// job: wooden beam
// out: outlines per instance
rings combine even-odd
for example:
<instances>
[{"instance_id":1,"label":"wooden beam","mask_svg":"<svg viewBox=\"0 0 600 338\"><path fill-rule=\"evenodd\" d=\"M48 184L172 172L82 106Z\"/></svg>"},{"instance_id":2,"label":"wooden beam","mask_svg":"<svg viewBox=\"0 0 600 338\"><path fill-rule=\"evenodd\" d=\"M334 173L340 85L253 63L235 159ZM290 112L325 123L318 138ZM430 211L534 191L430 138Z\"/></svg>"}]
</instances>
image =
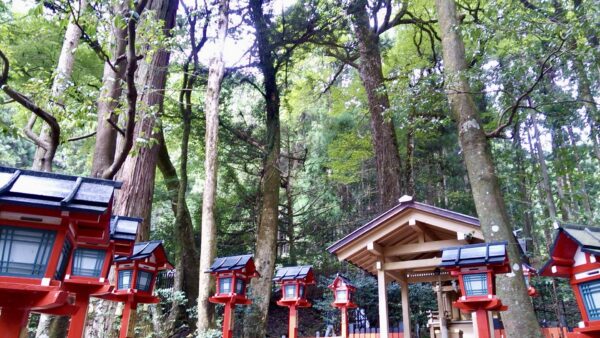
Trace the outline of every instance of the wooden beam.
<instances>
[{"instance_id":1,"label":"wooden beam","mask_svg":"<svg viewBox=\"0 0 600 338\"><path fill-rule=\"evenodd\" d=\"M422 259L406 261L392 262L388 262L383 264L383 270L407 270L419 268L432 267L437 267L442 263L441 258L437 258Z\"/></svg>"},{"instance_id":2,"label":"wooden beam","mask_svg":"<svg viewBox=\"0 0 600 338\"><path fill-rule=\"evenodd\" d=\"M377 271L378 285L378 299L379 315L380 337L388 338L388 322L389 324L388 315L386 277L385 271L381 269ZM383 263L382 261L377 263Z\"/></svg>"},{"instance_id":3,"label":"wooden beam","mask_svg":"<svg viewBox=\"0 0 600 338\"><path fill-rule=\"evenodd\" d=\"M418 224L415 218L410 218L408 224L409 226L413 231L417 233L419 243L423 243L425 240L425 232L423 228Z\"/></svg>"},{"instance_id":4,"label":"wooden beam","mask_svg":"<svg viewBox=\"0 0 600 338\"><path fill-rule=\"evenodd\" d=\"M444 248L452 246L459 246L467 244L467 240L457 240L454 239L450 240L442 240L422 243L400 244L390 247L386 247L384 250L384 256L398 256L412 254L417 254L431 252L436 252L440 251Z\"/></svg>"},{"instance_id":5,"label":"wooden beam","mask_svg":"<svg viewBox=\"0 0 600 338\"><path fill-rule=\"evenodd\" d=\"M372 254L380 257L384 255L384 249L378 244L374 242L369 242L367 245L367 250Z\"/></svg>"},{"instance_id":6,"label":"wooden beam","mask_svg":"<svg viewBox=\"0 0 600 338\"><path fill-rule=\"evenodd\" d=\"M409 283L407 281L405 273L402 273L402 277L400 281L401 292L402 312L402 316L404 332L404 337L412 337L411 332L410 308L408 287Z\"/></svg>"},{"instance_id":7,"label":"wooden beam","mask_svg":"<svg viewBox=\"0 0 600 338\"><path fill-rule=\"evenodd\" d=\"M482 232L479 227L473 225L460 222L452 220L446 219L440 216L426 213L415 213L412 217L416 218L416 221L430 225L434 227L438 227L442 228L456 232L469 233L473 233L473 238L484 240Z\"/></svg>"}]
</instances>

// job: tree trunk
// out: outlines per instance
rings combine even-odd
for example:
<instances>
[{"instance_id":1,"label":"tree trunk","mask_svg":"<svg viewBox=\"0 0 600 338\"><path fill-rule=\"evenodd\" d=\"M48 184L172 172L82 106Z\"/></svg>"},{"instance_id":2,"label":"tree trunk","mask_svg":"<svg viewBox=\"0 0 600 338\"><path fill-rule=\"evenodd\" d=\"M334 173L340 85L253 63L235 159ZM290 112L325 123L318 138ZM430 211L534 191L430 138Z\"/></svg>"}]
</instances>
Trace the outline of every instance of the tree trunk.
<instances>
[{"instance_id":1,"label":"tree trunk","mask_svg":"<svg viewBox=\"0 0 600 338\"><path fill-rule=\"evenodd\" d=\"M168 50L160 49L153 53L150 63L142 62L136 73L136 81L140 94L138 98L139 108L133 139L137 140L144 139L146 143L139 146L138 151L130 152L115 179L123 182L122 188L115 197L113 213L119 215L144 218L138 232L137 241L144 241L149 239L150 231L150 221L155 173L158 155L158 147L157 142L151 142L151 138L156 140L154 129L157 116L162 110L167 71L170 54ZM155 20L164 22L163 30L166 35L170 35L170 31L174 26L178 0L149 0L146 6L144 14L155 16L143 18L147 20ZM102 335L111 328L114 317L111 302L102 301L95 307L96 314L105 314L95 321L90 321L87 329L90 336L97 334ZM143 49L141 55L148 51Z\"/></svg>"},{"instance_id":2,"label":"tree trunk","mask_svg":"<svg viewBox=\"0 0 600 338\"><path fill-rule=\"evenodd\" d=\"M113 162L116 151L117 137L117 130L108 122L109 118L114 124L118 123L115 113L120 101L126 67L126 62L117 63L116 59L125 54L127 43L127 29L124 27L119 27L113 24L111 28L114 37L111 63L118 69L116 73L107 61L105 63L103 77L103 83L97 103L98 110L97 115L96 139L92 164L92 177L101 177L104 171L108 169ZM121 13L126 12L129 8L129 4L124 1L119 3L115 8L116 12Z\"/></svg>"},{"instance_id":3,"label":"tree trunk","mask_svg":"<svg viewBox=\"0 0 600 338\"><path fill-rule=\"evenodd\" d=\"M202 203L201 246L199 263L200 267L198 307L198 332L203 332L215 326L214 317L214 306L207 300L214 292L214 278L209 274L205 273L210 267L215 257L217 249L217 227L214 213L216 196L218 173L218 137L219 115L219 100L224 71L223 52L228 28L229 0L220 0L219 5L218 32L214 49L215 53L210 63L205 99L205 115L206 121L205 144L205 177Z\"/></svg>"},{"instance_id":4,"label":"tree trunk","mask_svg":"<svg viewBox=\"0 0 600 338\"><path fill-rule=\"evenodd\" d=\"M562 220L566 222L572 218L571 199L569 198L571 195L571 190L568 183L569 182L564 163L565 159L562 153L562 149L564 145L562 131L559 126L552 126L550 131L552 140L552 151L555 157L555 162L554 160L556 182L559 204L559 208L561 211ZM535 141L539 143L539 138Z\"/></svg>"},{"instance_id":5,"label":"tree trunk","mask_svg":"<svg viewBox=\"0 0 600 338\"><path fill-rule=\"evenodd\" d=\"M175 216L175 237L179 244L178 251L178 260L185 269L177 269L177 279L181 280L174 289L177 291L183 291L188 299L189 305L195 304L198 294L198 265L197 263L199 258L198 249L194 240L194 228L191 215L186 200L179 200L181 190L187 190L187 184L182 184L177 174L177 172L170 158L164 137L162 127L161 127L158 134L159 146L157 165L162 175L166 185L171 203L172 210ZM170 317L172 319L179 318L180 303L175 302L172 307ZM184 136L182 139L182 148L186 145L186 149L190 132L189 127L184 132ZM187 157L182 149L181 162L184 162ZM170 332L174 327L174 322L171 327L166 331Z\"/></svg>"},{"instance_id":6,"label":"tree trunk","mask_svg":"<svg viewBox=\"0 0 600 338\"><path fill-rule=\"evenodd\" d=\"M281 181L279 167L279 161L281 145L279 108L280 104L280 95L276 80L276 70L274 64L274 52L269 37L269 27L262 6L263 0L250 0L250 15L254 24L259 57L259 66L264 78L264 94L266 106L266 152L263 162L263 169L261 182L262 200L259 216L254 259L261 278L252 279L252 307L248 322L253 324L245 326L244 336L248 338L265 337L268 318L268 310L271 296L272 278L274 270L276 257L279 207L279 190Z\"/></svg>"},{"instance_id":7,"label":"tree trunk","mask_svg":"<svg viewBox=\"0 0 600 338\"><path fill-rule=\"evenodd\" d=\"M64 39L55 74L51 91L51 95L54 101L58 104L63 102L63 96L71 77L75 61L75 51L79 45L82 32L71 18L66 30ZM36 338L44 338L48 337L52 338L65 336L67 326L68 328L69 317L60 317L41 314L36 332ZM52 171L52 162L44 148L37 147L32 168L33 170ZM40 138L48 143L50 138L48 125L45 122L41 127ZM87 2L84 0L79 3L82 10L87 6ZM31 118L34 122L37 118L37 115L32 114ZM34 124L30 122L31 127Z\"/></svg>"},{"instance_id":8,"label":"tree trunk","mask_svg":"<svg viewBox=\"0 0 600 338\"><path fill-rule=\"evenodd\" d=\"M567 133L572 150L575 160L576 168L579 174L578 176L579 180L580 191L582 198L583 205L586 217L587 217L588 221L591 221L593 217L593 212L585 180L585 174L581 165L582 160L579 155L574 131L573 130L572 125L567 125Z\"/></svg>"},{"instance_id":9,"label":"tree trunk","mask_svg":"<svg viewBox=\"0 0 600 338\"><path fill-rule=\"evenodd\" d=\"M436 0L436 5L442 40L445 79L448 99L458 124L459 139L470 180L475 205L486 241L508 241L507 251L512 270L511 275L498 278L498 293L500 298L508 307L508 311L501 313L508 337L542 337L540 328L527 292L522 271L522 264L518 244L512 232L488 143L476 106L470 94L471 90L465 73L468 69L466 61L464 44L459 33L459 22L456 11L456 5L453 0Z\"/></svg>"},{"instance_id":10,"label":"tree trunk","mask_svg":"<svg viewBox=\"0 0 600 338\"><path fill-rule=\"evenodd\" d=\"M75 60L75 51L79 45L82 32L71 18L66 30L61 51L56 69L51 92L51 96L58 105L64 101L62 97L67 87L71 77ZM49 157L50 153L43 148L38 146L36 150L32 167L33 170L39 170L48 172L52 171L52 164L53 153L51 158ZM50 143L50 130L45 122L42 126L39 136L45 143ZM79 3L82 12L87 6L87 1L83 0ZM30 122L28 125L32 126L38 116L32 114ZM38 327L37 336L41 337L46 333L40 332L39 327L44 324L41 321Z\"/></svg>"},{"instance_id":11,"label":"tree trunk","mask_svg":"<svg viewBox=\"0 0 600 338\"><path fill-rule=\"evenodd\" d=\"M150 63L142 62L137 73L137 82L140 89L140 107L134 134L134 140L144 140L144 144L138 144L137 152L130 153L117 176L117 180L123 181L123 185L116 197L114 205L114 213L119 215L143 218L143 222L139 230L137 239L141 241L148 240L150 233L151 210L154 185L155 172L158 155L158 146L154 129L157 118L162 110L164 96L163 92L165 87L170 54L170 50L160 49L153 54ZM170 31L174 26L178 0L150 0L147 6L147 12L156 13L155 20L165 21L163 29L166 35L170 35Z\"/></svg>"},{"instance_id":12,"label":"tree trunk","mask_svg":"<svg viewBox=\"0 0 600 338\"><path fill-rule=\"evenodd\" d=\"M556 207L553 200L551 198L552 204L548 205L546 190L543 184L543 180L538 182L539 199L543 199L546 198L546 208L544 208L544 213L545 219L549 220L553 223L556 219ZM553 307L556 316L559 320L559 324L562 329L566 324L565 317L559 304L556 291L556 287L557 283L555 278L552 278L552 284L553 294L552 292ZM552 237L551 233L553 228L551 224L543 223L542 230L545 242L544 246L549 253L552 243ZM534 157L535 152L534 147L534 143L531 137L530 128L528 125L527 130L528 141L530 148L530 152L533 168L538 162ZM535 120L532 119L532 124L535 124Z\"/></svg>"},{"instance_id":13,"label":"tree trunk","mask_svg":"<svg viewBox=\"0 0 600 338\"><path fill-rule=\"evenodd\" d=\"M554 201L550 178L542 146L540 140L540 135L536 117L532 114L532 125L534 132L534 144L535 148L541 176L542 176L541 186L544 193L544 197L546 201L546 205L548 209L548 213L553 223L558 221L558 214L556 205Z\"/></svg>"},{"instance_id":14,"label":"tree trunk","mask_svg":"<svg viewBox=\"0 0 600 338\"><path fill-rule=\"evenodd\" d=\"M388 95L386 91L382 69L382 64L379 43L379 36L372 30L370 26L366 0L356 0L351 5L348 11L351 16L357 41L360 58L359 67L360 77L367 94L369 108L373 147L375 152L378 202L378 211L384 211L396 205L402 192L401 183L401 166L396 136Z\"/></svg>"}]
</instances>

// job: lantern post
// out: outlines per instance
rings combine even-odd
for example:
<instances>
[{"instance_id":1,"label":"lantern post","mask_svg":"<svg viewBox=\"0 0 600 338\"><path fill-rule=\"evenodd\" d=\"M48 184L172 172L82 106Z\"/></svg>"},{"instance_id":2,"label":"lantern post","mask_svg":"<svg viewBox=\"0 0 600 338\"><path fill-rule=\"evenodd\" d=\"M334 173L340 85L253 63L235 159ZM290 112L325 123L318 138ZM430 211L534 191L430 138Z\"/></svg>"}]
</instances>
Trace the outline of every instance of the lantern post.
<instances>
[{"instance_id":1,"label":"lantern post","mask_svg":"<svg viewBox=\"0 0 600 338\"><path fill-rule=\"evenodd\" d=\"M273 280L275 282L281 286L282 298L276 303L280 306L284 306L289 308L289 333L288 338L297 338L298 322L298 317L297 308L310 307L311 303L306 298L306 286L315 284L314 275L312 270L312 266L296 266L294 267L286 267L278 269Z\"/></svg>"},{"instance_id":2,"label":"lantern post","mask_svg":"<svg viewBox=\"0 0 600 338\"><path fill-rule=\"evenodd\" d=\"M569 278L570 282L582 319L572 333L566 335L573 338L594 337L600 337L600 228L580 225L565 225L558 227L553 244L549 252L550 260L540 269L539 276Z\"/></svg>"},{"instance_id":3,"label":"lantern post","mask_svg":"<svg viewBox=\"0 0 600 338\"><path fill-rule=\"evenodd\" d=\"M348 337L348 319L347 310L350 308L356 308L357 306L353 301L354 295L356 288L347 278L342 275L338 273L332 284L327 287L332 290L334 294L334 299L332 306L340 309L341 313L341 337L346 338Z\"/></svg>"},{"instance_id":4,"label":"lantern post","mask_svg":"<svg viewBox=\"0 0 600 338\"><path fill-rule=\"evenodd\" d=\"M114 190L120 188L121 183L106 180L0 167L0 309L0 333L7 338L18 337L21 330L26 324L29 312L37 312L60 315L71 315L83 304L77 300L79 296L67 287L67 270L74 257L75 246L79 239L102 246L108 243L108 233Z\"/></svg>"},{"instance_id":5,"label":"lantern post","mask_svg":"<svg viewBox=\"0 0 600 338\"><path fill-rule=\"evenodd\" d=\"M96 297L112 301L120 302L124 302L124 309L121 322L120 338L134 338L135 316L138 304L155 304L159 302L159 298L153 295L154 288L158 272L168 269L173 269L172 264L168 260L165 250L160 240L152 240L154 241L136 243L133 248L131 256L116 256L114 260L115 264L116 280L116 286L111 292L93 295Z\"/></svg>"},{"instance_id":6,"label":"lantern post","mask_svg":"<svg viewBox=\"0 0 600 338\"><path fill-rule=\"evenodd\" d=\"M216 277L216 294L208 299L213 303L220 303L225 305L224 317L222 331L222 338L232 338L234 325L234 310L236 305L248 305L252 303L247 296L247 291L251 278L260 277L255 266L252 255L241 255L237 256L221 257L216 259L206 273L210 273Z\"/></svg>"},{"instance_id":7,"label":"lantern post","mask_svg":"<svg viewBox=\"0 0 600 338\"><path fill-rule=\"evenodd\" d=\"M495 274L510 272L506 250L507 242L495 242L446 248L443 250L441 267L450 271L452 276L458 276L461 293L461 297L452 305L466 312L474 313L476 317L477 337L482 338L491 338L488 315L488 311L505 311L507 308L495 294Z\"/></svg>"}]
</instances>

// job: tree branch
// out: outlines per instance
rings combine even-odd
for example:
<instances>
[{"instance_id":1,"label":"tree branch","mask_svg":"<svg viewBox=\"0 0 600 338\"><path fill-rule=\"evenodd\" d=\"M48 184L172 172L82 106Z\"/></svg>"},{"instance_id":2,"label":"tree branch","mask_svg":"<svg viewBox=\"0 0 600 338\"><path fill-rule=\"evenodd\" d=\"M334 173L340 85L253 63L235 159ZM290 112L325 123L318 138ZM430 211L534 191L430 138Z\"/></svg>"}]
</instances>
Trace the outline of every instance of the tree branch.
<instances>
[{"instance_id":1,"label":"tree branch","mask_svg":"<svg viewBox=\"0 0 600 338\"><path fill-rule=\"evenodd\" d=\"M147 4L148 0L141 0L136 6L134 11L130 14L127 25L128 37L126 80L128 90L127 97L128 105L127 120L125 132L125 140L120 153L115 158L114 162L102 173L102 177L106 179L112 179L123 164L133 146L133 139L135 127L135 122L137 98L138 94L135 84L135 73L137 69L137 64L138 60L135 47L136 33L136 25L142 12Z\"/></svg>"},{"instance_id":2,"label":"tree branch","mask_svg":"<svg viewBox=\"0 0 600 338\"><path fill-rule=\"evenodd\" d=\"M542 80L547 72L551 70L551 66L548 66L549 61L560 52L565 42L564 39L556 50L555 50L547 56L540 67L539 73L534 82L529 88L518 97L514 104L503 111L500 115L497 128L495 130L486 133L486 138L492 138L499 137L505 128L511 125L519 109L522 108L521 102L531 94L536 87ZM505 123L501 123L504 116L510 110L510 115Z\"/></svg>"},{"instance_id":3,"label":"tree branch","mask_svg":"<svg viewBox=\"0 0 600 338\"><path fill-rule=\"evenodd\" d=\"M60 126L57 121L56 118L37 105L29 98L13 89L7 84L10 65L9 61L5 54L0 49L0 58L3 62L3 66L0 78L0 88L12 99L45 121L50 126L50 136L49 143L46 143L39 139L36 134L33 138L34 132L27 133L27 128L25 132L36 144L42 147L46 150L46 154L44 158L44 171L51 171L52 162L58 146L60 138ZM31 118L28 125L30 131L32 126L31 122L35 123L35 119Z\"/></svg>"}]
</instances>

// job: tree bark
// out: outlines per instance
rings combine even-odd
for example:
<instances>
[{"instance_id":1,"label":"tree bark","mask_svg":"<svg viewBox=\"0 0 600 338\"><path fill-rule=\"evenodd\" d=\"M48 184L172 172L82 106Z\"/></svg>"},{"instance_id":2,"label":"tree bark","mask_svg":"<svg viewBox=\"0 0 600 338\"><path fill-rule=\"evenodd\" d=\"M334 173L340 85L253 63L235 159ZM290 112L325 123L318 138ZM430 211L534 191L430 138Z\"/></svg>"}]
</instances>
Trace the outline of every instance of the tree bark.
<instances>
[{"instance_id":1,"label":"tree bark","mask_svg":"<svg viewBox=\"0 0 600 338\"><path fill-rule=\"evenodd\" d=\"M137 241L144 241L149 239L150 231L150 221L155 172L158 155L158 146L154 129L156 120L162 109L167 72L170 55L168 50L160 49L154 52L150 62L142 62L136 73L136 83L141 95L137 97L140 107L137 111L137 117L133 136L133 140L143 139L147 142L134 152L129 153L115 179L123 182L122 188L115 197L113 213L118 215L143 218L143 222L138 230ZM149 0L143 12L149 16L152 12L153 17L146 16L143 20L154 20L162 22L164 34L169 35L175 23L175 17L178 5L178 0ZM96 314L103 315L95 321L89 323L86 334L90 336L105 334L112 327L113 315L105 315L114 313L110 302L102 301L95 308ZM146 53L149 46L140 53Z\"/></svg>"},{"instance_id":2,"label":"tree bark","mask_svg":"<svg viewBox=\"0 0 600 338\"><path fill-rule=\"evenodd\" d=\"M118 63L117 59L125 54L127 43L127 29L124 27L119 27L113 24L111 28L114 40L112 53L113 57L111 63L116 66L117 73L108 62L105 62L103 76L103 83L97 103L98 110L97 115L96 139L92 164L92 177L100 177L110 167L114 160L117 143L117 130L108 122L109 118L115 125L118 121L114 110L118 108L122 92L124 78L126 69L125 62ZM129 8L129 4L124 1L115 7L116 15L126 12Z\"/></svg>"},{"instance_id":3,"label":"tree bark","mask_svg":"<svg viewBox=\"0 0 600 338\"><path fill-rule=\"evenodd\" d=\"M252 279L252 298L253 302L248 322L252 324L245 327L244 336L248 338L265 337L268 318L268 310L271 296L272 278L274 271L276 256L279 207L279 190L281 180L279 166L279 160L281 147L279 110L280 106L280 95L276 80L276 73L273 46L270 42L268 20L263 11L263 0L250 0L250 15L254 25L259 57L259 68L263 76L264 97L266 102L266 143L261 182L262 201L259 216L254 259L261 278Z\"/></svg>"},{"instance_id":4,"label":"tree bark","mask_svg":"<svg viewBox=\"0 0 600 338\"><path fill-rule=\"evenodd\" d=\"M582 159L580 158L578 150L574 131L571 125L567 125L567 133L572 150L573 156L574 154L576 168L579 174L579 182L580 192L582 197L582 201L585 214L588 220L591 221L593 217L593 212L585 180L585 177L583 169L581 166Z\"/></svg>"},{"instance_id":5,"label":"tree bark","mask_svg":"<svg viewBox=\"0 0 600 338\"><path fill-rule=\"evenodd\" d=\"M218 138L219 116L219 100L224 71L223 52L228 28L229 0L220 0L219 5L218 31L214 53L210 63L205 99L205 116L206 120L205 143L205 177L202 203L201 246L199 264L200 264L197 331L201 333L215 326L214 317L214 306L208 300L214 290L214 278L209 274L205 273L210 267L215 257L217 249L217 227L214 213L216 196L218 173Z\"/></svg>"},{"instance_id":6,"label":"tree bark","mask_svg":"<svg viewBox=\"0 0 600 338\"><path fill-rule=\"evenodd\" d=\"M535 115L532 115L532 125L534 132L534 144L541 175L542 177L541 185L548 210L549 215L553 223L558 221L558 214L556 205L554 199L551 184L549 173L540 139L540 134Z\"/></svg>"},{"instance_id":7,"label":"tree bark","mask_svg":"<svg viewBox=\"0 0 600 338\"><path fill-rule=\"evenodd\" d=\"M183 184L178 177L176 169L171 161L164 137L163 131L161 126L158 134L159 148L157 165L162 175L166 185L171 203L172 210L175 216L175 237L179 244L178 251L178 255L181 266L185 266L185 269L177 269L177 279L182 280L173 288L177 291L184 291L190 305L194 304L198 296L198 261L199 257L197 245L194 240L194 228L191 214L185 199L180 200L181 190L187 190L187 183ZM175 319L179 317L179 303L172 305L170 319ZM188 126L182 139L182 148L187 145L190 131ZM185 161L187 151L182 149L181 162ZM171 327L166 330L170 333L176 323L172 323ZM186 172L188 168L183 168Z\"/></svg>"},{"instance_id":8,"label":"tree bark","mask_svg":"<svg viewBox=\"0 0 600 338\"><path fill-rule=\"evenodd\" d=\"M115 200L114 213L119 215L144 218L136 237L140 241L148 240L150 233L151 212L155 173L158 155L158 146L154 129L158 117L162 111L167 72L170 56L170 50L160 49L154 53L149 63L144 62L140 64L137 75L137 82L140 89L140 107L134 133L134 140L144 140L145 144L139 145L137 151L129 154L117 176L117 180L123 181L123 185ZM164 21L163 31L168 36L175 23L175 17L178 5L178 0L150 0L147 5L147 11L156 13L155 20Z\"/></svg>"},{"instance_id":9,"label":"tree bark","mask_svg":"<svg viewBox=\"0 0 600 338\"><path fill-rule=\"evenodd\" d=\"M448 99L458 124L459 139L468 173L476 209L486 241L508 241L507 251L512 271L509 275L498 278L498 293L500 298L508 307L508 311L502 313L507 336L512 337L542 337L540 328L527 292L521 267L522 263L518 244L512 232L488 143L476 106L470 94L471 90L465 72L469 69L466 62L464 45L458 29L460 25L456 10L456 5L453 0L436 0L436 5L442 41L445 80Z\"/></svg>"},{"instance_id":10,"label":"tree bark","mask_svg":"<svg viewBox=\"0 0 600 338\"><path fill-rule=\"evenodd\" d=\"M401 184L402 180L401 173L401 165L394 124L392 119L389 100L384 81L381 56L379 45L379 35L371 29L366 6L367 0L356 0L350 6L348 11L352 19L360 56L358 68L360 77L367 94L370 117L370 125L372 133L372 139L376 160L376 166L378 205L379 211L387 210L397 204L402 192Z\"/></svg>"},{"instance_id":11,"label":"tree bark","mask_svg":"<svg viewBox=\"0 0 600 338\"><path fill-rule=\"evenodd\" d=\"M80 40L82 33L74 21L75 20L72 16L66 30L61 51L56 69L51 92L51 96L58 105L64 101L62 97L68 86L68 83L71 77L75 61L75 51L79 45ZM39 146L37 146L35 154L32 169L50 172L52 169L54 154ZM47 124L44 123L39 134L39 138L48 144L50 141L50 130ZM37 336L40 337L44 335L43 331L39 331L46 321L48 316L44 316L38 327ZM33 126L37 118L36 114L32 114L28 125ZM83 0L80 3L80 11L86 10L87 2Z\"/></svg>"}]
</instances>

